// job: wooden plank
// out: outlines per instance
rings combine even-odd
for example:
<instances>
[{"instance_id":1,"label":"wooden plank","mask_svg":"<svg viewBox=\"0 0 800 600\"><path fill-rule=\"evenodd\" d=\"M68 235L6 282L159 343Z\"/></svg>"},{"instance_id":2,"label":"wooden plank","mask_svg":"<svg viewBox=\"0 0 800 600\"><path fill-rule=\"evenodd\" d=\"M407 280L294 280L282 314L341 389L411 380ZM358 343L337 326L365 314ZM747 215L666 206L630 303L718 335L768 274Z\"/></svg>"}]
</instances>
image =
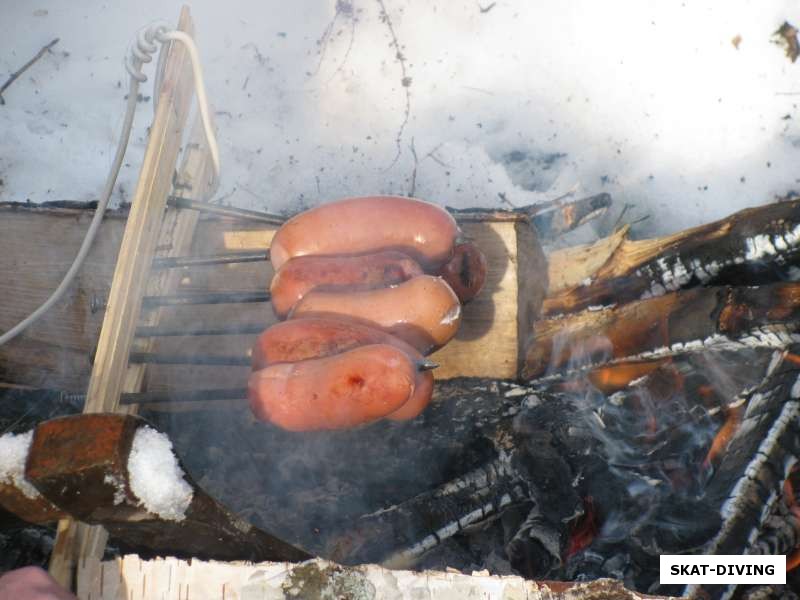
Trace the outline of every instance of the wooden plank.
<instances>
[{"instance_id":1,"label":"wooden plank","mask_svg":"<svg viewBox=\"0 0 800 600\"><path fill-rule=\"evenodd\" d=\"M486 284L480 295L464 307L461 327L456 337L443 348L432 355L431 359L440 365L434 374L438 380L461 376L508 378L516 378L517 362L517 295L518 291L517 270L517 243L515 222L462 223L462 228L466 237L478 245L487 256L488 272Z\"/></svg>"},{"instance_id":2,"label":"wooden plank","mask_svg":"<svg viewBox=\"0 0 800 600\"><path fill-rule=\"evenodd\" d=\"M150 139L145 155L116 267L87 396L85 412L107 412L116 410L123 383L123 377L147 279L163 217L166 200L172 185L172 178L192 95L192 81L189 58L183 46L174 45L168 58L157 112L151 128ZM193 34L193 28L188 9L183 7L177 29Z\"/></svg>"},{"instance_id":3,"label":"wooden plank","mask_svg":"<svg viewBox=\"0 0 800 600\"><path fill-rule=\"evenodd\" d=\"M227 563L195 560L187 561L172 558L143 560L134 554L111 561L88 561L80 566L78 596L82 600L125 598L129 600L149 600L155 598L268 598L272 599L345 597L350 598L394 598L398 600L425 598L440 600L459 598L550 600L580 600L584 598L617 598L621 600L634 600L657 597L626 590L620 582L604 579L583 583L530 581L518 576L494 576L485 571L466 574L456 570L419 572L386 569L377 565L346 567L319 559L298 564L269 562L261 563Z\"/></svg>"},{"instance_id":4,"label":"wooden plank","mask_svg":"<svg viewBox=\"0 0 800 600\"><path fill-rule=\"evenodd\" d=\"M119 397L125 384L134 385L141 379L141 373L132 373L132 379L126 379L128 358L151 264L162 224L167 196L172 188L172 179L192 96L192 75L188 54L182 45L173 45L167 58L158 107L150 132L150 136L121 245L88 389L84 412L116 412L119 408ZM60 544L57 538L49 569L54 578L67 588L71 588L75 546L70 543ZM94 528L81 535L73 534L75 527L59 523L59 533L65 540L75 536L78 550L83 557L102 552L107 534L101 528ZM193 35L193 26L188 8L183 7L177 29Z\"/></svg>"},{"instance_id":5,"label":"wooden plank","mask_svg":"<svg viewBox=\"0 0 800 600\"><path fill-rule=\"evenodd\" d=\"M92 310L92 302L107 297L115 260L123 233L125 221L119 218L105 219L100 231L75 282L63 299L23 334L0 347L0 380L39 387L47 387L75 392L84 392L91 368L90 358L96 344L103 317L102 311ZM11 275L0 280L0 331L8 330L44 301L55 289L77 253L93 214L90 210L48 211L32 209L2 209L0 213L0 272Z\"/></svg>"}]
</instances>

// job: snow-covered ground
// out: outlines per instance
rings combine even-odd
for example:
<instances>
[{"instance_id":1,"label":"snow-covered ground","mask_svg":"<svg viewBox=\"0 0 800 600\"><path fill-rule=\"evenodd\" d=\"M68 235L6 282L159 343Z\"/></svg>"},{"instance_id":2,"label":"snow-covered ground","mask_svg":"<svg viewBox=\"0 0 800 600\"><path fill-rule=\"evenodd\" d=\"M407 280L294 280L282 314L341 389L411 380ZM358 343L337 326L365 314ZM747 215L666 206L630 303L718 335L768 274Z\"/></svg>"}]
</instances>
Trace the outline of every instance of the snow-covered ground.
<instances>
[{"instance_id":1,"label":"snow-covered ground","mask_svg":"<svg viewBox=\"0 0 800 600\"><path fill-rule=\"evenodd\" d=\"M800 25L800 4L788 1L572 0L560 2L496 0L301 0L287 1L201 0L191 4L220 139L223 174L218 195L226 203L257 209L292 209L343 196L381 192L414 195L453 206L535 203L562 195L611 192L618 207L634 203L625 220L651 215L640 227L642 233L664 232L707 221L797 188L800 171L800 64L792 64L770 37L785 20ZM55 36L61 41L6 91L0 113L0 200L32 201L96 199L106 175L121 123L127 77L121 62L137 29L158 18L176 22L180 3L151 0L126 1L0 0L0 83ZM152 117L152 101L141 102L133 139L114 199L130 199L145 144L145 129ZM152 94L152 77L141 91Z\"/></svg>"}]
</instances>

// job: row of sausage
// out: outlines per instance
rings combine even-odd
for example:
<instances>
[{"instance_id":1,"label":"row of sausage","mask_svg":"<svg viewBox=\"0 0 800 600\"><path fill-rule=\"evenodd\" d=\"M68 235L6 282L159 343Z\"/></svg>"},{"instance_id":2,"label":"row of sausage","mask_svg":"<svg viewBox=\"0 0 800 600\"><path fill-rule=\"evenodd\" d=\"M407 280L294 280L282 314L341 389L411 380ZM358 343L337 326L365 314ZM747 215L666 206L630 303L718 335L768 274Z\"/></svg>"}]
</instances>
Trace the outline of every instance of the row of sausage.
<instances>
[{"instance_id":1,"label":"row of sausage","mask_svg":"<svg viewBox=\"0 0 800 600\"><path fill-rule=\"evenodd\" d=\"M275 273L270 289L275 314L286 321L272 326L260 336L253 350L253 372L249 380L250 404L256 417L293 431L355 427L384 417L395 420L415 418L428 404L433 390L432 364L423 357L441 347L456 335L461 319L461 304L472 299L482 288L486 275L486 260L476 245L460 241L461 232L451 215L434 204L402 197L370 197L342 200L311 209L287 221L273 237L270 253Z\"/></svg>"}]
</instances>

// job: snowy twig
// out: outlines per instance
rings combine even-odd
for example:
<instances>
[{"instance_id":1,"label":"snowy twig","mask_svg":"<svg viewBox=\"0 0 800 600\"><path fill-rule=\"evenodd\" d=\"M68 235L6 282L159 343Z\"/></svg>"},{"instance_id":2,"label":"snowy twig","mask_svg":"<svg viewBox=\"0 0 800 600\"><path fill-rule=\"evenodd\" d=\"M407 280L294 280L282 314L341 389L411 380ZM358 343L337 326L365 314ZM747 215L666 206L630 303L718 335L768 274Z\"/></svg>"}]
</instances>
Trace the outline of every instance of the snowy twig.
<instances>
[{"instance_id":1,"label":"snowy twig","mask_svg":"<svg viewBox=\"0 0 800 600\"><path fill-rule=\"evenodd\" d=\"M51 50L54 45L59 42L60 38L56 38L48 44L41 48L37 54L19 69L13 73L11 75L5 83L0 88L0 105L4 105L5 101L2 95L10 85L47 52Z\"/></svg>"}]
</instances>

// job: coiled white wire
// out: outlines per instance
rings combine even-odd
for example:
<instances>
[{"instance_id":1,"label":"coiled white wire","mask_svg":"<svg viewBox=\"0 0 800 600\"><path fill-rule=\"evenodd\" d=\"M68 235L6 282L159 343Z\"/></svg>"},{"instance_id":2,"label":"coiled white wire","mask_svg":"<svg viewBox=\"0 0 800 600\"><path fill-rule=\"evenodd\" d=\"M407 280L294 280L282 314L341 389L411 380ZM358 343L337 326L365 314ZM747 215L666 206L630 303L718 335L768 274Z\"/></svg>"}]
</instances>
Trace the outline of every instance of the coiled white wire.
<instances>
[{"instance_id":1,"label":"coiled white wire","mask_svg":"<svg viewBox=\"0 0 800 600\"><path fill-rule=\"evenodd\" d=\"M76 257L60 283L48 299L22 321L0 336L0 345L8 342L36 322L62 298L80 269L95 239L114 188L129 140L137 103L139 85L148 79L142 71L143 64L151 62L153 54L159 49L156 41L162 44L157 67L153 98L158 98L167 53L165 49L171 41L181 42L186 47L190 60L200 115L213 167L212 190L218 181L220 171L219 152L211 121L201 66L197 49L192 38L184 32L170 30L166 23L156 22L140 30L125 61L125 66L130 76L130 84L121 134L113 162L94 215Z\"/></svg>"}]
</instances>

